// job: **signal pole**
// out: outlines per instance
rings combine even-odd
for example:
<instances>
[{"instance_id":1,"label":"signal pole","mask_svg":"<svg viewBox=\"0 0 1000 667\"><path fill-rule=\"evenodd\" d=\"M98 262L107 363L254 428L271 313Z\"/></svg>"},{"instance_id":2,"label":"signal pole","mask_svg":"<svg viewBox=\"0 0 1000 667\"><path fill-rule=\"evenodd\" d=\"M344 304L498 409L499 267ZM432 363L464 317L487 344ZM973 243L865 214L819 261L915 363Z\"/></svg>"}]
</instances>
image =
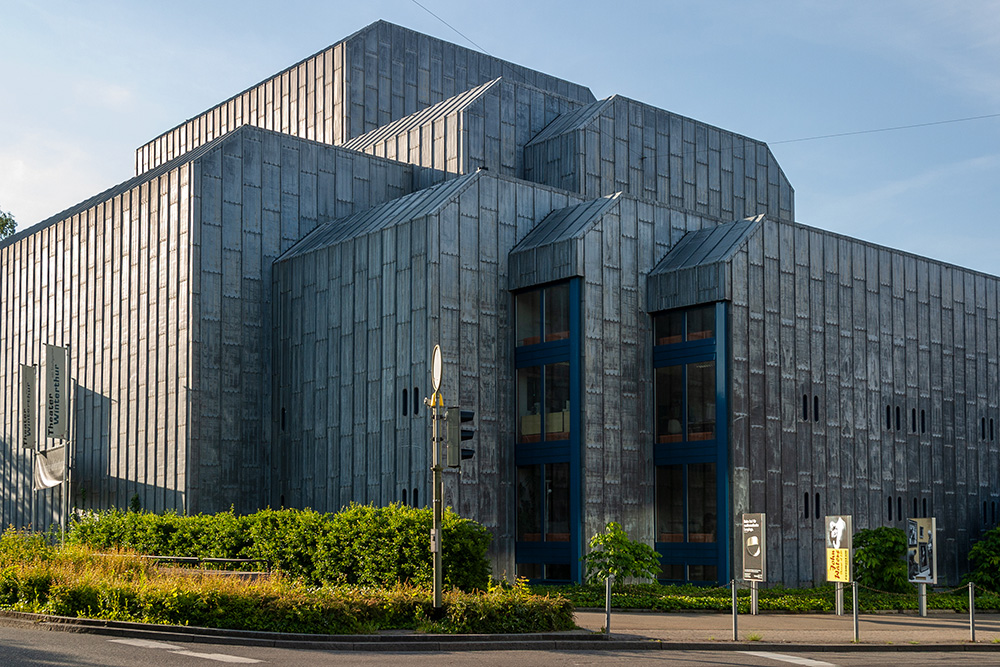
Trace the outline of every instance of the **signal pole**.
<instances>
[{"instance_id":1,"label":"signal pole","mask_svg":"<svg viewBox=\"0 0 1000 667\"><path fill-rule=\"evenodd\" d=\"M439 415L438 409L444 406L443 397L439 391L443 365L440 346L435 345L432 357L432 384L434 390L431 397L423 402L431 408L432 418L432 487L433 525L430 538L433 563L433 585L434 607L439 609L442 605L442 588L443 576L441 538L442 532L443 479L441 461L439 429L439 419L444 419L446 415Z\"/></svg>"}]
</instances>

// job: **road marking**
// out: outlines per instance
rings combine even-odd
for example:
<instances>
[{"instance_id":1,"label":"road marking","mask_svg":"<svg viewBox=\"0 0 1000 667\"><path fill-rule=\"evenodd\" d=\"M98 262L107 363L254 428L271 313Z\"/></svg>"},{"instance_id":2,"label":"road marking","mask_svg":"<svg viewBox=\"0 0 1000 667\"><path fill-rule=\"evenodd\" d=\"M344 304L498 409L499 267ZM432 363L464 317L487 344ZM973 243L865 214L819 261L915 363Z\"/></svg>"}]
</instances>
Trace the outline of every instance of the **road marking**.
<instances>
[{"instance_id":1,"label":"road marking","mask_svg":"<svg viewBox=\"0 0 1000 667\"><path fill-rule=\"evenodd\" d=\"M113 639L108 641L144 648L150 648L170 650L181 650L181 646L159 641L139 639Z\"/></svg>"},{"instance_id":2,"label":"road marking","mask_svg":"<svg viewBox=\"0 0 1000 667\"><path fill-rule=\"evenodd\" d=\"M752 651L744 651L745 654L772 660L790 663L807 667L836 667L832 663L793 656L768 652Z\"/></svg>"},{"instance_id":3,"label":"road marking","mask_svg":"<svg viewBox=\"0 0 1000 667\"><path fill-rule=\"evenodd\" d=\"M108 641L143 648L166 650L177 655L182 655L190 657L196 657L220 662L250 664L262 662L259 660L226 654L212 653L202 653L185 650L180 646L164 642L151 640L137 639L113 639Z\"/></svg>"},{"instance_id":4,"label":"road marking","mask_svg":"<svg viewBox=\"0 0 1000 667\"><path fill-rule=\"evenodd\" d=\"M231 655L214 653L212 654L187 651L171 651L173 654L193 657L197 657L221 662L234 663L241 663L248 664L262 662L259 660Z\"/></svg>"}]
</instances>

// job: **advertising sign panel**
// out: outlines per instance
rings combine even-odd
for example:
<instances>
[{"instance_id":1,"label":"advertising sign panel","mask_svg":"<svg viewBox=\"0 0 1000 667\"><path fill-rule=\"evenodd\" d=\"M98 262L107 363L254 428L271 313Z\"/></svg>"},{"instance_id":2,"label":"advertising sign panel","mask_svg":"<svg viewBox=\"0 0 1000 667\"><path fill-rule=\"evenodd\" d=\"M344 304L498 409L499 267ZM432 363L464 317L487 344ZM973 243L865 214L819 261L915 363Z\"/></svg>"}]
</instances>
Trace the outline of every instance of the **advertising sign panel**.
<instances>
[{"instance_id":1,"label":"advertising sign panel","mask_svg":"<svg viewBox=\"0 0 1000 667\"><path fill-rule=\"evenodd\" d=\"M36 367L21 364L21 390L22 396L21 411L22 415L21 424L21 442L23 448L36 449L38 436L37 429L38 420L37 413L37 382Z\"/></svg>"},{"instance_id":2,"label":"advertising sign panel","mask_svg":"<svg viewBox=\"0 0 1000 667\"><path fill-rule=\"evenodd\" d=\"M907 522L907 539L908 545L907 556L908 580L913 583L937 584L936 551L935 546L936 518L909 518Z\"/></svg>"},{"instance_id":3,"label":"advertising sign panel","mask_svg":"<svg viewBox=\"0 0 1000 667\"><path fill-rule=\"evenodd\" d=\"M46 344L46 393L45 402L46 424L46 437L53 439L65 439L68 431L68 395L69 387L67 371L67 352L66 348Z\"/></svg>"},{"instance_id":4,"label":"advertising sign panel","mask_svg":"<svg viewBox=\"0 0 1000 667\"><path fill-rule=\"evenodd\" d=\"M765 514L760 513L742 515L743 579L747 581L755 581L762 582L766 580L766 553Z\"/></svg>"},{"instance_id":5,"label":"advertising sign panel","mask_svg":"<svg viewBox=\"0 0 1000 667\"><path fill-rule=\"evenodd\" d=\"M40 490L54 487L62 483L65 475L65 445L45 450L37 451L35 456L34 477L34 490Z\"/></svg>"},{"instance_id":6,"label":"advertising sign panel","mask_svg":"<svg viewBox=\"0 0 1000 667\"><path fill-rule=\"evenodd\" d=\"M827 581L848 583L852 582L851 573L852 547L853 532L852 516L848 515L825 516L826 563Z\"/></svg>"}]
</instances>

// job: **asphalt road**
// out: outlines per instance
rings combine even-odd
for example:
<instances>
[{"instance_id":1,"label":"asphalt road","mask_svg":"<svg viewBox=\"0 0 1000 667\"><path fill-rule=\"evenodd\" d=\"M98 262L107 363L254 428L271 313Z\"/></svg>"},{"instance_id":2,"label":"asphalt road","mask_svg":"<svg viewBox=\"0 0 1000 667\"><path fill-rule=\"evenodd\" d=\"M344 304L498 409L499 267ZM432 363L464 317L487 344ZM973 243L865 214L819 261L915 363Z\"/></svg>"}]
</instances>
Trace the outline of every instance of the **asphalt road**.
<instances>
[{"instance_id":1,"label":"asphalt road","mask_svg":"<svg viewBox=\"0 0 1000 667\"><path fill-rule=\"evenodd\" d=\"M501 651L402 653L390 651L340 652L251 647L236 645L153 641L28 628L0 627L0 665L7 667L52 667L75 666L126 667L180 667L226 665L332 666L401 664L431 667L454 665L473 665L477 667L612 665L738 665L776 667L803 665L807 667L878 665L996 665L1000 660L998 653L938 652L832 652L790 653L723 650L719 651Z\"/></svg>"}]
</instances>

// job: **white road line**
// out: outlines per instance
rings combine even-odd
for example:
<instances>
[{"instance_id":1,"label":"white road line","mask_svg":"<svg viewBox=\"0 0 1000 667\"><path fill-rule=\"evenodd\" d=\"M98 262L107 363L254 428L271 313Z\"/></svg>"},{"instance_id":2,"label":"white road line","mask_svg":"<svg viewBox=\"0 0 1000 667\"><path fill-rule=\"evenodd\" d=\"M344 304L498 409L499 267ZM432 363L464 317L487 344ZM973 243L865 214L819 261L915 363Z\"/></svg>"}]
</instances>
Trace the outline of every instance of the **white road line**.
<instances>
[{"instance_id":1,"label":"white road line","mask_svg":"<svg viewBox=\"0 0 1000 667\"><path fill-rule=\"evenodd\" d=\"M113 639L108 641L144 648L174 650L182 650L181 646L158 641L139 639Z\"/></svg>"},{"instance_id":2,"label":"white road line","mask_svg":"<svg viewBox=\"0 0 1000 667\"><path fill-rule=\"evenodd\" d=\"M836 667L832 663L794 656L768 652L752 651L744 651L745 654L772 660L790 663L807 667Z\"/></svg>"},{"instance_id":3,"label":"white road line","mask_svg":"<svg viewBox=\"0 0 1000 667\"><path fill-rule=\"evenodd\" d=\"M214 653L212 654L187 651L170 651L176 655L181 655L206 659L229 663L239 663L248 664L262 662L259 660L231 655Z\"/></svg>"}]
</instances>

